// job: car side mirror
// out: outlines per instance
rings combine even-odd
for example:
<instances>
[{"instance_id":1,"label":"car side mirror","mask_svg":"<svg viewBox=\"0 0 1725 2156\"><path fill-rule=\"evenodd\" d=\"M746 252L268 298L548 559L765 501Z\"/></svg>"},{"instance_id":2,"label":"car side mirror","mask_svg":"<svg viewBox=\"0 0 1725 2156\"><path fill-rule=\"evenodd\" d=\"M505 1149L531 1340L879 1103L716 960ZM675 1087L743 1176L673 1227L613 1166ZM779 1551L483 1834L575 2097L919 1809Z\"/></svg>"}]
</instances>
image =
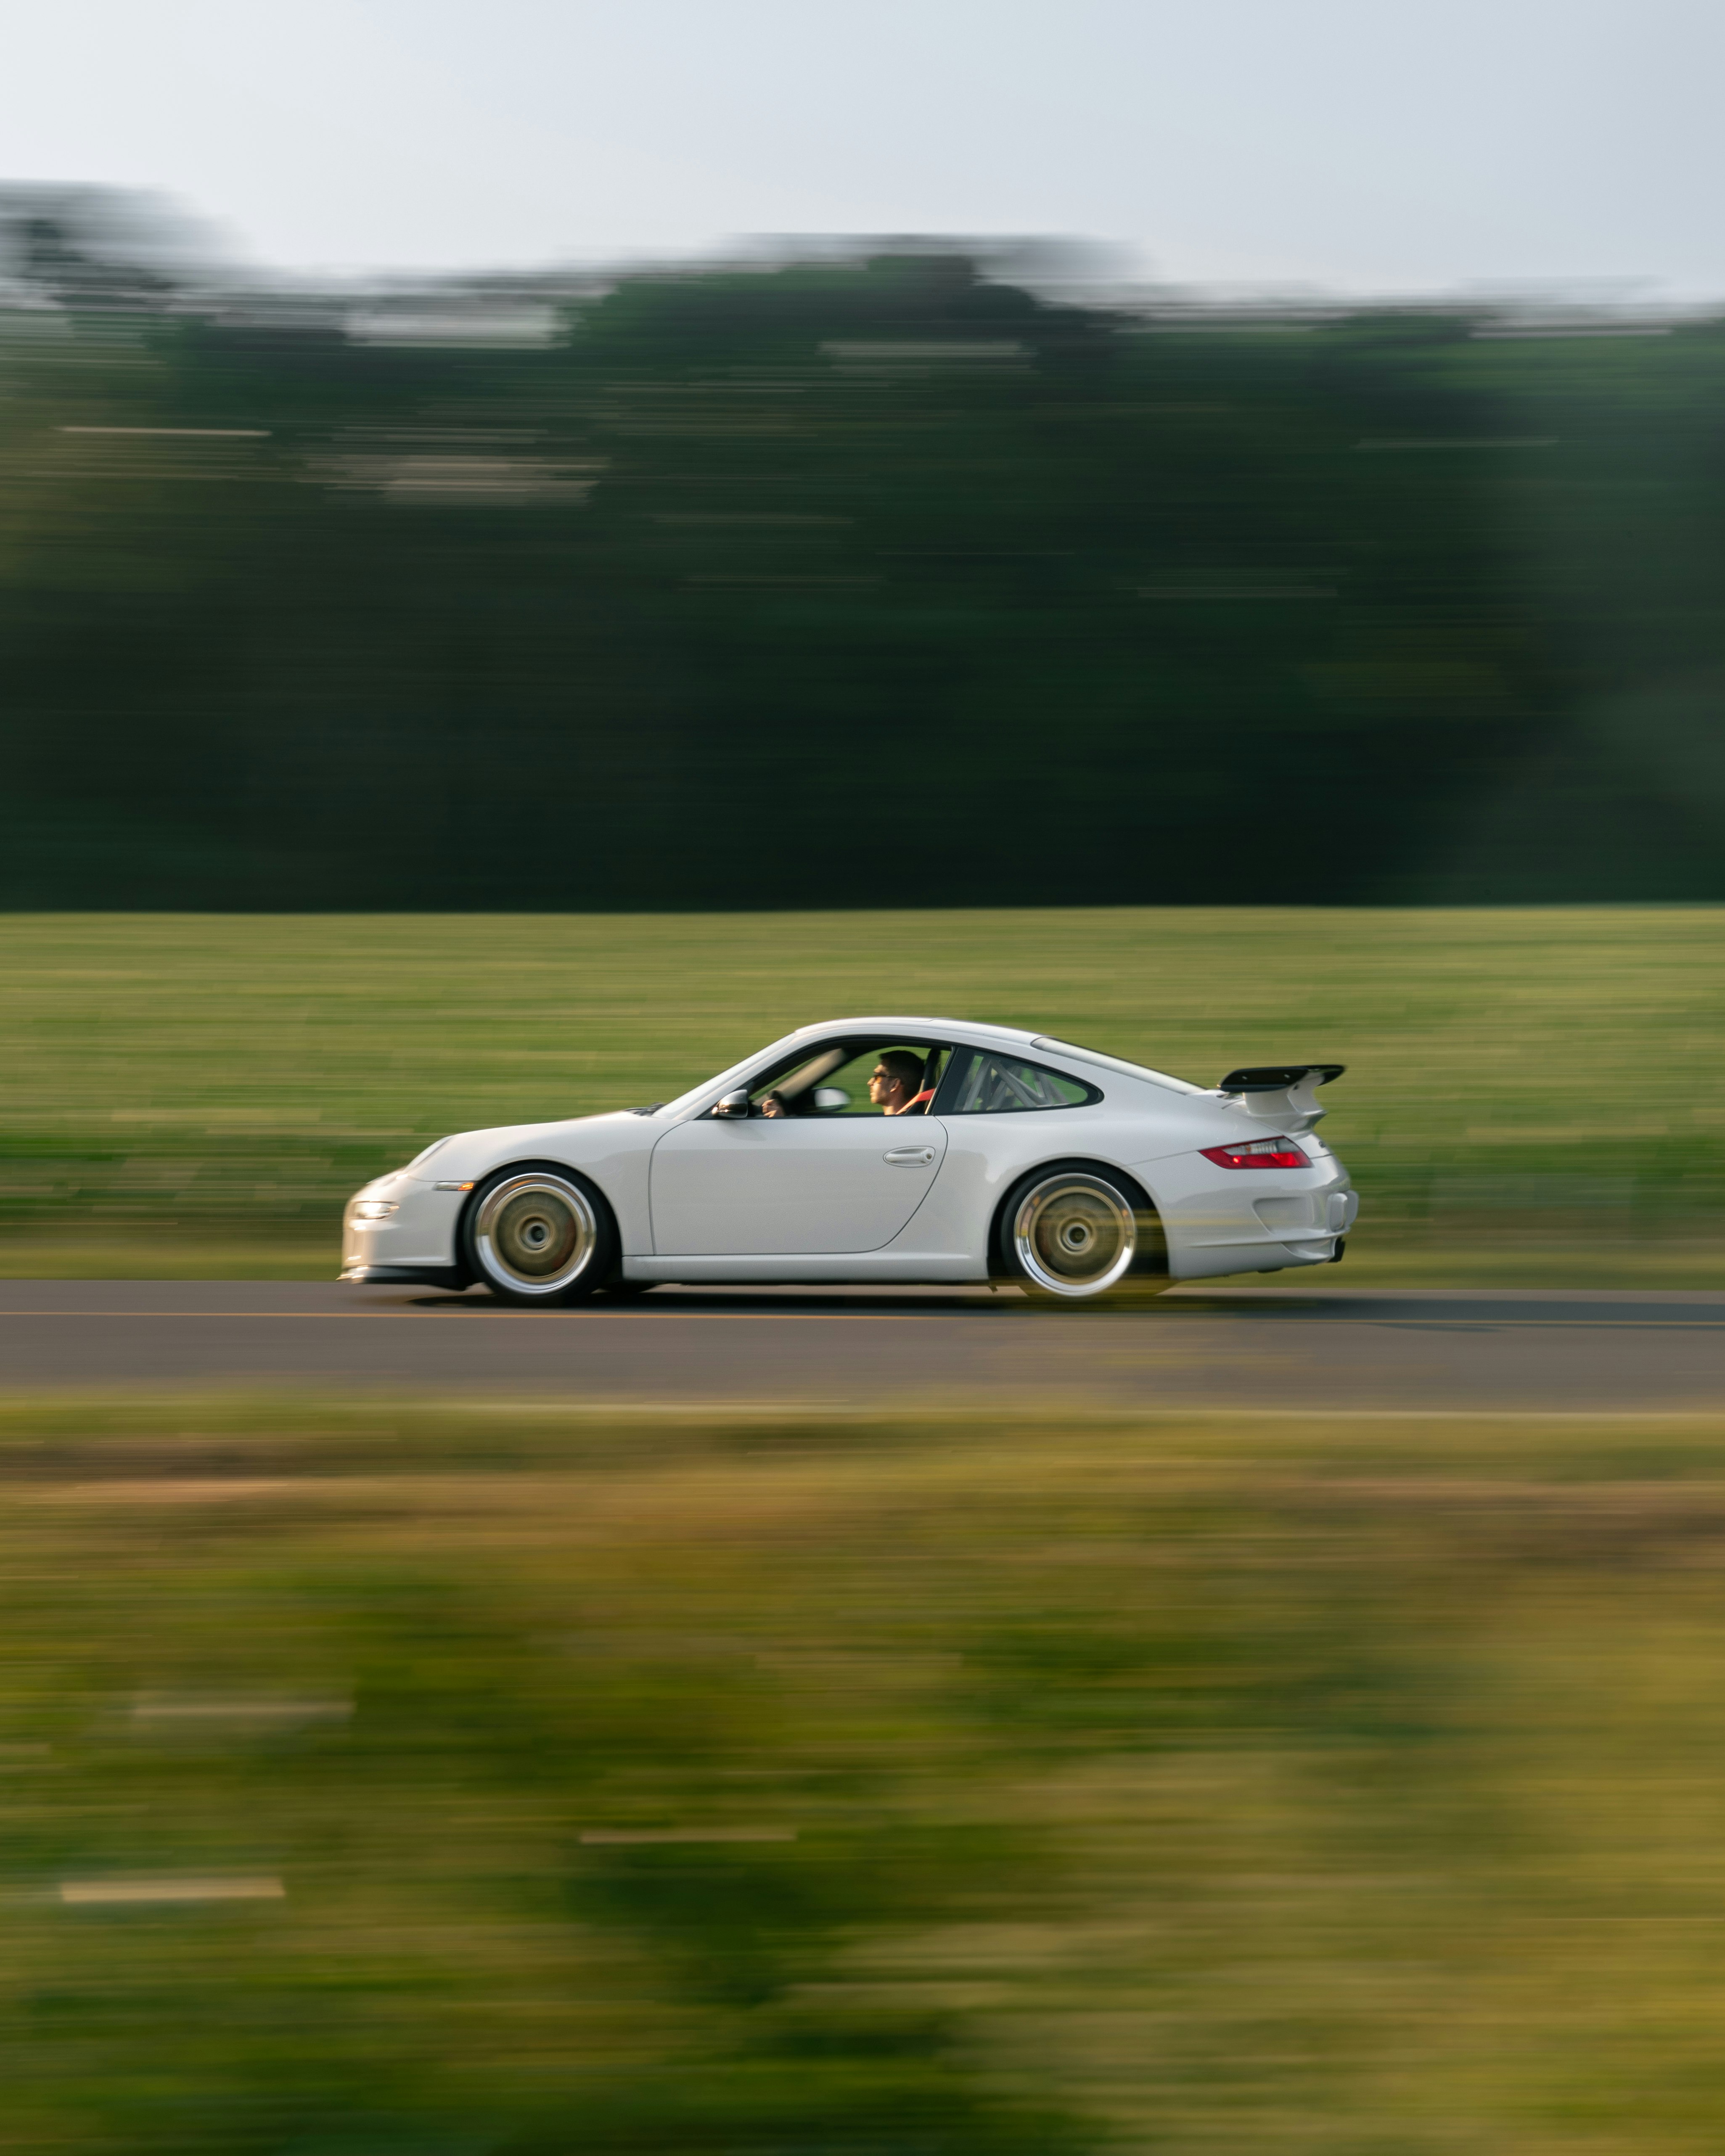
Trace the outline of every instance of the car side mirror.
<instances>
[{"instance_id":1,"label":"car side mirror","mask_svg":"<svg viewBox=\"0 0 1725 2156\"><path fill-rule=\"evenodd\" d=\"M721 1097L711 1111L715 1116L724 1118L747 1118L750 1113L750 1097L747 1088L733 1091Z\"/></svg>"},{"instance_id":2,"label":"car side mirror","mask_svg":"<svg viewBox=\"0 0 1725 2156\"><path fill-rule=\"evenodd\" d=\"M816 1089L813 1096L814 1106L818 1112L827 1113L839 1112L850 1106L850 1096L845 1088L835 1086L823 1086Z\"/></svg>"}]
</instances>

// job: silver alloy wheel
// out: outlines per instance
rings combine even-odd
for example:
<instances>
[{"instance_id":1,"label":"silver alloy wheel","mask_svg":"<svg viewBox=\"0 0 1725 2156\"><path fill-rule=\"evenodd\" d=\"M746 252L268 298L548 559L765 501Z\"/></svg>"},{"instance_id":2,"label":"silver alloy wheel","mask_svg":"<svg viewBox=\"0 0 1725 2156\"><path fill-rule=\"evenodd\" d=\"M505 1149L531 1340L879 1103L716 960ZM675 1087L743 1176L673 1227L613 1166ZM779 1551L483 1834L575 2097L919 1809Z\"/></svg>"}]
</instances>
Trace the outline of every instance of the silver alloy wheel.
<instances>
[{"instance_id":1,"label":"silver alloy wheel","mask_svg":"<svg viewBox=\"0 0 1725 2156\"><path fill-rule=\"evenodd\" d=\"M572 1286L592 1261L599 1240L599 1226L592 1205L577 1186L548 1173L531 1171L505 1178L483 1194L473 1228L473 1248L486 1278L514 1295L552 1297Z\"/></svg>"},{"instance_id":2,"label":"silver alloy wheel","mask_svg":"<svg viewBox=\"0 0 1725 2156\"><path fill-rule=\"evenodd\" d=\"M1138 1249L1138 1229L1134 1210L1122 1192L1102 1178L1074 1170L1059 1172L1028 1190L1015 1210L1010 1229L1012 1252L1027 1282L1047 1293L1075 1301L1096 1296L1115 1286L1132 1270Z\"/></svg>"}]
</instances>

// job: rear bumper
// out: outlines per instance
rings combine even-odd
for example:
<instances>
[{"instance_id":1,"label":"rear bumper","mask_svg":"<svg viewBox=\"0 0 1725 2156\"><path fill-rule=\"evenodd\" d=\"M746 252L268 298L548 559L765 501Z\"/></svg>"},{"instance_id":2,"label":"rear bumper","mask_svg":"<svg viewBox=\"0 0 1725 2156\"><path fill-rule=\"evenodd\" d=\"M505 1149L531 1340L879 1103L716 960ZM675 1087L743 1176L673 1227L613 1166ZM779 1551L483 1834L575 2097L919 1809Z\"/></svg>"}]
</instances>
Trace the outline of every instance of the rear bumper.
<instances>
[{"instance_id":1,"label":"rear bumper","mask_svg":"<svg viewBox=\"0 0 1725 2156\"><path fill-rule=\"evenodd\" d=\"M1170 1275L1178 1281L1303 1267L1333 1262L1338 1243L1352 1230L1358 1213L1358 1199L1343 1173L1296 1179L1293 1172L1286 1176L1231 1174L1183 1192L1157 1193L1168 1240Z\"/></svg>"},{"instance_id":2,"label":"rear bumper","mask_svg":"<svg viewBox=\"0 0 1725 2156\"><path fill-rule=\"evenodd\" d=\"M1343 1245L1343 1238L1325 1236L1296 1243L1263 1242L1209 1247L1199 1252L1188 1254L1185 1263L1170 1270L1174 1278L1183 1281L1253 1272L1267 1272L1322 1265L1334 1262Z\"/></svg>"}]
</instances>

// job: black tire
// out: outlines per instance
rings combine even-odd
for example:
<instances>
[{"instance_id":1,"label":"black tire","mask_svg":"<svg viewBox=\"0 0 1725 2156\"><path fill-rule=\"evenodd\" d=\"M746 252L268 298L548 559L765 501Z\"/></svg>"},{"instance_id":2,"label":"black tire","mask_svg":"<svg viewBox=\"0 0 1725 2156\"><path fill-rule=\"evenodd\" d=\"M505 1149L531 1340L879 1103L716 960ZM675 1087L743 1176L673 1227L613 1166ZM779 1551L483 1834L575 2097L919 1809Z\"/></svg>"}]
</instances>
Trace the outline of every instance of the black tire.
<instances>
[{"instance_id":1,"label":"black tire","mask_svg":"<svg viewBox=\"0 0 1725 2156\"><path fill-rule=\"evenodd\" d=\"M1021 1178L1009 1191L995 1216L993 1260L999 1278L1022 1288L1029 1299L1048 1307L1075 1308L1136 1302L1161 1293L1169 1286L1161 1221L1149 1197L1132 1179L1117 1170L1085 1159L1047 1163Z\"/></svg>"},{"instance_id":2,"label":"black tire","mask_svg":"<svg viewBox=\"0 0 1725 2156\"><path fill-rule=\"evenodd\" d=\"M614 1216L603 1194L578 1171L551 1163L526 1163L495 1172L476 1190L463 1219L462 1256L475 1281L502 1301L524 1307L560 1307L589 1298L608 1281L617 1265L618 1237Z\"/></svg>"}]
</instances>

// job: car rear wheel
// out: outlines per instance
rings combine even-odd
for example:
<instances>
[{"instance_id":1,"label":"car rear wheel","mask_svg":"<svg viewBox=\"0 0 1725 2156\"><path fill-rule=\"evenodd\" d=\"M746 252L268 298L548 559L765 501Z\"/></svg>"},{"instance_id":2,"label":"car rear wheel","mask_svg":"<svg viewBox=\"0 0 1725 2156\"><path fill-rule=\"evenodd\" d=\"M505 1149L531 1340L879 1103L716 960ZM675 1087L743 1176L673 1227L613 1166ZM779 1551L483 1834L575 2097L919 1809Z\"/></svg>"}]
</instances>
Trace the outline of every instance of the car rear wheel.
<instances>
[{"instance_id":1,"label":"car rear wheel","mask_svg":"<svg viewBox=\"0 0 1725 2156\"><path fill-rule=\"evenodd\" d=\"M1123 1176L1082 1163L1048 1166L1027 1177L1010 1193L999 1216L998 1242L1001 1270L1033 1300L1052 1306L1071 1306L1132 1300L1165 1290L1168 1283L1159 1221L1146 1194Z\"/></svg>"},{"instance_id":2,"label":"car rear wheel","mask_svg":"<svg viewBox=\"0 0 1725 2156\"><path fill-rule=\"evenodd\" d=\"M557 1306L587 1298L604 1285L614 1265L616 1238L610 1210L602 1195L583 1178L566 1168L529 1166L503 1170L480 1186L469 1209L463 1229L465 1255L473 1276L501 1301L525 1306Z\"/></svg>"}]
</instances>

